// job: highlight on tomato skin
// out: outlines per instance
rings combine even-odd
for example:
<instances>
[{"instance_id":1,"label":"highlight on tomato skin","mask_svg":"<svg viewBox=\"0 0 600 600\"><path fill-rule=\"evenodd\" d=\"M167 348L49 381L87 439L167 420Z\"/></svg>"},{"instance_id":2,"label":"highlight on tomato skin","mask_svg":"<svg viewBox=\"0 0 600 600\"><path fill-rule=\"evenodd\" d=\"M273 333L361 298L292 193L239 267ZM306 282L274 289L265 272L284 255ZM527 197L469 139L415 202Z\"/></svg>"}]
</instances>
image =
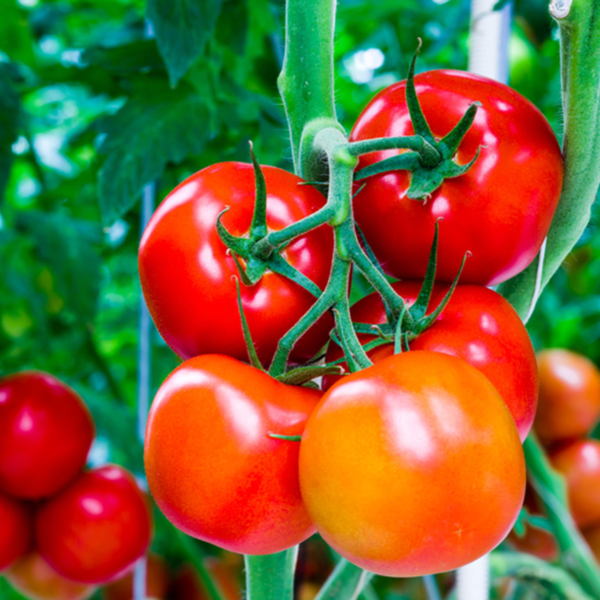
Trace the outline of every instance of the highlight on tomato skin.
<instances>
[{"instance_id":1,"label":"highlight on tomato skin","mask_svg":"<svg viewBox=\"0 0 600 600\"><path fill-rule=\"evenodd\" d=\"M300 482L305 505L323 539L344 557L370 572L388 576L412 577L459 568L490 551L506 537L520 512L525 490L525 461L515 424L499 393L485 376L463 360L437 352L415 351L394 355L333 385L310 416L300 446Z\"/></svg>"},{"instance_id":2,"label":"highlight on tomato skin","mask_svg":"<svg viewBox=\"0 0 600 600\"><path fill-rule=\"evenodd\" d=\"M28 551L33 540L32 531L32 512L31 507L17 500L0 493L0 573L7 568Z\"/></svg>"},{"instance_id":3,"label":"highlight on tomato skin","mask_svg":"<svg viewBox=\"0 0 600 600\"><path fill-rule=\"evenodd\" d=\"M84 402L74 390L50 374L36 371L23 371L0 379L0 490L16 497L35 500L53 495L70 482L84 466L95 432L92 417ZM28 422L28 427L21 427L22 422Z\"/></svg>"},{"instance_id":4,"label":"highlight on tomato skin","mask_svg":"<svg viewBox=\"0 0 600 600\"><path fill-rule=\"evenodd\" d=\"M107 465L102 467L85 471L67 487L38 508L35 518L35 530L37 549L42 557L61 575L76 582L98 585L107 583L124 575L148 549L152 533L152 518L146 498L131 473L119 466Z\"/></svg>"},{"instance_id":5,"label":"highlight on tomato skin","mask_svg":"<svg viewBox=\"0 0 600 600\"><path fill-rule=\"evenodd\" d=\"M312 535L315 530L301 498L298 477L299 443L270 438L269 434L300 435L310 414L322 395L319 390L282 384L265 373L230 357L219 355L203 355L185 362L167 377L157 394L150 410L145 441L145 466L150 490L160 509L174 525L189 535L231 551L246 554L270 554L292 547Z\"/></svg>"},{"instance_id":6,"label":"highlight on tomato skin","mask_svg":"<svg viewBox=\"0 0 600 600\"><path fill-rule=\"evenodd\" d=\"M555 348L541 351L537 356L540 382L539 403L534 424L534 428L541 442L547 446L567 440L583 437L593 429L600 419L600 372L594 363L586 357L568 350Z\"/></svg>"},{"instance_id":7,"label":"highlight on tomato skin","mask_svg":"<svg viewBox=\"0 0 600 600\"><path fill-rule=\"evenodd\" d=\"M425 350L445 353L462 359L478 369L492 382L504 400L515 421L521 441L525 441L534 421L538 395L538 379L535 353L527 331L517 313L505 299L494 291L482 286L468 285L458 285L449 302L433 325L426 330L410 343L410 350ZM386 313L382 298L373 292L352 305L351 312L353 320L357 322L378 324L386 322ZM417 281L403 281L392 284L393 289L411 306L417 299L422 283ZM449 288L449 284L435 284L427 312L432 312L443 299ZM394 346L391 342L367 352L372 361L377 362L393 354ZM332 341L328 347L326 361L330 362L342 358L342 349ZM323 389L327 390L340 377L328 375L323 378ZM376 337L362 334L358 336L363 344Z\"/></svg>"}]
</instances>

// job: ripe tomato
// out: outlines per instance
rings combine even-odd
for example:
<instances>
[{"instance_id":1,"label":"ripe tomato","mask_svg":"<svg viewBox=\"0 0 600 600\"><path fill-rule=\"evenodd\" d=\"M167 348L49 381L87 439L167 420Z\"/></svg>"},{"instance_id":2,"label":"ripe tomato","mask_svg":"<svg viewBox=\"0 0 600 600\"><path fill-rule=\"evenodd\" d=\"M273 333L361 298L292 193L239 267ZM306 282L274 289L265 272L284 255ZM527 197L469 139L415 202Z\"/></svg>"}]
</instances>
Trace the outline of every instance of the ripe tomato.
<instances>
[{"instance_id":1,"label":"ripe tomato","mask_svg":"<svg viewBox=\"0 0 600 600\"><path fill-rule=\"evenodd\" d=\"M146 571L146 598L150 598L153 600L165 600L169 584L169 576L167 564L161 557L155 554L149 554L147 558ZM104 596L105 600L133 600L134 596L133 594L134 576L133 572L129 572L122 578L106 586L104 590Z\"/></svg>"},{"instance_id":2,"label":"ripe tomato","mask_svg":"<svg viewBox=\"0 0 600 600\"><path fill-rule=\"evenodd\" d=\"M146 551L150 541L152 525L150 512L144 496L131 474L123 468L111 464L100 468L84 472L66 488L42 505L38 510L35 527L38 552L59 574L74 581L91 584L107 583L124 574Z\"/></svg>"},{"instance_id":3,"label":"ripe tomato","mask_svg":"<svg viewBox=\"0 0 600 600\"><path fill-rule=\"evenodd\" d=\"M59 575L39 554L34 552L22 558L13 565L6 574L6 578L14 588L30 600L83 600L91 596L95 588L91 586L74 582Z\"/></svg>"},{"instance_id":4,"label":"ripe tomato","mask_svg":"<svg viewBox=\"0 0 600 600\"><path fill-rule=\"evenodd\" d=\"M235 565L227 564L213 557L205 557L204 562L205 566L211 574L223 595L224 600L238 600L243 597L242 589L239 581L240 577L240 570ZM174 600L210 600L208 593L195 569L190 565L186 565L178 572L171 590L171 595Z\"/></svg>"},{"instance_id":5,"label":"ripe tomato","mask_svg":"<svg viewBox=\"0 0 600 600\"><path fill-rule=\"evenodd\" d=\"M283 385L263 372L227 356L204 355L185 362L168 377L159 390L150 410L145 443L145 465L150 489L161 510L173 524L187 534L232 551L247 554L268 554L283 550L301 542L314 532L314 527L303 505L298 482L298 442L269 438L268 432L287 435L300 435L309 415L322 393L311 388Z\"/></svg>"},{"instance_id":6,"label":"ripe tomato","mask_svg":"<svg viewBox=\"0 0 600 600\"><path fill-rule=\"evenodd\" d=\"M48 373L28 371L11 375L0 380L0 489L14 496L29 499L38 499L54 494L74 478L85 463L94 435L94 425L89 411L76 392Z\"/></svg>"},{"instance_id":7,"label":"ripe tomato","mask_svg":"<svg viewBox=\"0 0 600 600\"><path fill-rule=\"evenodd\" d=\"M27 551L30 545L32 537L32 532L31 517L29 509L26 505L16 500L0 494L0 531L2 532L0 536L0 572L9 566L17 559Z\"/></svg>"},{"instance_id":8,"label":"ripe tomato","mask_svg":"<svg viewBox=\"0 0 600 600\"><path fill-rule=\"evenodd\" d=\"M517 314L509 303L497 293L482 286L462 285L457 287L450 301L433 325L410 343L411 350L426 350L440 352L461 358L480 370L497 388L515 420L521 441L525 439L531 428L536 410L538 387L535 354L528 334ZM373 293L357 302L352 308L353 321L374 324L385 323L386 317L383 302L378 294ZM411 306L417 298L422 282L407 282L393 283L394 288ZM376 362L393 354L393 344L378 347L367 354ZM437 284L434 289L430 303L432 309L438 305L448 290L448 285ZM335 360L342 356L342 350L335 344L330 344L327 355L327 361ZM337 378L329 376L324 379L324 390L328 388ZM375 337L362 335L360 339L364 342Z\"/></svg>"},{"instance_id":9,"label":"ripe tomato","mask_svg":"<svg viewBox=\"0 0 600 600\"><path fill-rule=\"evenodd\" d=\"M581 529L600 524L600 442L589 439L587 440L579 440L559 448L550 453L549 457L554 468L564 475L566 480L570 511L576 524Z\"/></svg>"},{"instance_id":10,"label":"ripe tomato","mask_svg":"<svg viewBox=\"0 0 600 600\"><path fill-rule=\"evenodd\" d=\"M443 216L444 222L440 228L437 280L451 281L458 271L465 252L470 251L461 279L461 283L495 284L510 278L528 266L537 254L549 228L561 192L563 169L562 155L555 136L542 113L526 99L505 85L477 75L459 71L435 70L415 76L416 89L425 116L435 137L441 138L450 132L473 101L482 102L474 122L460 144L456 159L461 164L468 163L482 145L480 158L465 175L445 181L426 201L409 199L406 195L410 181L409 171L396 171L373 176L364 180L365 186L354 201L356 220L386 272L398 278L418 279L424 277L436 221ZM382 137L413 135L413 130L405 99L405 82L400 82L380 91L361 113L350 135L351 141ZM358 169L402 152L392 150L365 155L361 158Z\"/></svg>"},{"instance_id":11,"label":"ripe tomato","mask_svg":"<svg viewBox=\"0 0 600 600\"><path fill-rule=\"evenodd\" d=\"M534 427L541 441L546 445L559 441L583 436L594 427L600 417L600 373L595 365L587 358L567 350L557 349L544 350L538 354L538 362L540 382L538 411L535 418Z\"/></svg>"},{"instance_id":12,"label":"ripe tomato","mask_svg":"<svg viewBox=\"0 0 600 600\"><path fill-rule=\"evenodd\" d=\"M302 440L300 454L300 484L307 509L323 539L350 561L371 572L388 576L412 577L454 569L472 561L494 548L508 534L521 508L525 487L525 463L517 431L503 400L487 378L463 360L437 352L411 351L390 357L337 383L326 393L309 418Z\"/></svg>"},{"instance_id":13,"label":"ripe tomato","mask_svg":"<svg viewBox=\"0 0 600 600\"><path fill-rule=\"evenodd\" d=\"M600 524L591 527L582 532L583 536L590 547L595 557L597 562L600 563Z\"/></svg>"},{"instance_id":14,"label":"ripe tomato","mask_svg":"<svg viewBox=\"0 0 600 600\"><path fill-rule=\"evenodd\" d=\"M213 165L191 176L170 193L154 214L141 240L139 255L139 270L144 295L157 328L169 346L183 359L209 353L221 353L243 360L248 359L240 321L234 276L239 276L233 259L218 235L215 226L217 216L228 206L232 208L221 219L228 231L237 237L249 231L254 205L254 173L251 165L231 162ZM303 288L278 274L269 271L252 287L241 286L242 304L259 357L265 365L272 358L278 341L314 303L315 298ZM324 205L325 199L319 192L294 175L273 167L263 167L268 196L267 221L270 230L278 230L312 213ZM332 229L324 225L292 243L282 253L287 261L323 289L330 273L333 250ZM326 343L333 322L327 314L296 345L292 357L300 362L310 358Z\"/></svg>"}]
</instances>

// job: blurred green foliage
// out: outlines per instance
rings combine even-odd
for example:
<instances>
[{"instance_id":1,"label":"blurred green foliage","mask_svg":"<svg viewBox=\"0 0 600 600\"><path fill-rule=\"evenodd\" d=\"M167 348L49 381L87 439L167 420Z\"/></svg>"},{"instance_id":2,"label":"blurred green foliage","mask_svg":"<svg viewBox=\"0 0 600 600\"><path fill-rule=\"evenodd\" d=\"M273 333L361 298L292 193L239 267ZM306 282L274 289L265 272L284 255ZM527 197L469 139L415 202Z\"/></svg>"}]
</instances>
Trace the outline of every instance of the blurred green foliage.
<instances>
[{"instance_id":1,"label":"blurred green foliage","mask_svg":"<svg viewBox=\"0 0 600 600\"><path fill-rule=\"evenodd\" d=\"M136 257L140 230L139 200L144 186L155 181L157 203L183 178L212 163L231 160L248 161L248 140L262 163L291 169L287 127L275 84L283 56L284 2L278 0L79 0L0 0L0 297L0 374L31 368L49 371L78 389L94 412L99 434L97 455L125 465L143 477L141 445L136 436L135 417L140 296ZM336 98L340 120L348 131L361 109L378 89L404 78L419 36L424 44L417 69L466 68L470 4L468 0L340 0L336 33ZM593 222L566 265L542 297L529 329L537 347L566 346L600 361L600 240ZM510 45L511 84L540 107L561 137L558 41L543 0L519 0L514 7L515 17ZM152 385L154 390L179 362L154 331L152 346ZM167 523L158 521L156 547L179 561L184 554ZM374 585L384 598L405 598L402 588ZM10 593L0 578L0 597Z\"/></svg>"}]
</instances>

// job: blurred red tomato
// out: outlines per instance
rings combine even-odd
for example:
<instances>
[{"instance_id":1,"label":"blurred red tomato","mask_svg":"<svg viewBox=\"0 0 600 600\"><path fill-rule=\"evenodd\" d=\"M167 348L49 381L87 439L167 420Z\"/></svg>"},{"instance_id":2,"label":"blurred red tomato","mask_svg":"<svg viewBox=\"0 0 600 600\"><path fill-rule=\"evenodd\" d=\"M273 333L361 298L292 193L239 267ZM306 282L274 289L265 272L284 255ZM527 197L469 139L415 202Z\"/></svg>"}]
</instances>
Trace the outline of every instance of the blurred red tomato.
<instances>
[{"instance_id":1,"label":"blurred red tomato","mask_svg":"<svg viewBox=\"0 0 600 600\"><path fill-rule=\"evenodd\" d=\"M84 472L66 488L41 506L36 516L36 538L39 552L58 573L75 581L92 584L107 583L124 574L147 550L150 540L152 525L150 511L145 498L131 474L121 467L110 465Z\"/></svg>"},{"instance_id":2,"label":"blurred red tomato","mask_svg":"<svg viewBox=\"0 0 600 600\"><path fill-rule=\"evenodd\" d=\"M70 388L51 375L40 372L26 371L3 378L0 382L0 488L13 496L30 499L37 499L54 494L72 480L84 465L94 436L94 425L89 411L79 396Z\"/></svg>"},{"instance_id":3,"label":"blurred red tomato","mask_svg":"<svg viewBox=\"0 0 600 600\"><path fill-rule=\"evenodd\" d=\"M32 520L30 508L17 500L0 494L0 572L8 567L28 550L32 539Z\"/></svg>"},{"instance_id":4,"label":"blurred red tomato","mask_svg":"<svg viewBox=\"0 0 600 600\"><path fill-rule=\"evenodd\" d=\"M204 565L221 591L225 600L239 600L243 595L240 583L241 569L234 564L227 563L214 557L205 557ZM178 573L173 583L170 596L174 600L211 600L198 573L191 565L185 565Z\"/></svg>"},{"instance_id":5,"label":"blurred red tomato","mask_svg":"<svg viewBox=\"0 0 600 600\"><path fill-rule=\"evenodd\" d=\"M595 557L597 562L600 563L600 523L590 528L586 529L581 533L590 547Z\"/></svg>"},{"instance_id":6,"label":"blurred red tomato","mask_svg":"<svg viewBox=\"0 0 600 600\"><path fill-rule=\"evenodd\" d=\"M146 597L155 600L165 600L169 583L168 566L162 558L154 553L147 556L146 571ZM106 586L104 590L104 596L106 600L133 600L134 596L133 591L133 583L134 576L132 571L120 579Z\"/></svg>"}]
</instances>

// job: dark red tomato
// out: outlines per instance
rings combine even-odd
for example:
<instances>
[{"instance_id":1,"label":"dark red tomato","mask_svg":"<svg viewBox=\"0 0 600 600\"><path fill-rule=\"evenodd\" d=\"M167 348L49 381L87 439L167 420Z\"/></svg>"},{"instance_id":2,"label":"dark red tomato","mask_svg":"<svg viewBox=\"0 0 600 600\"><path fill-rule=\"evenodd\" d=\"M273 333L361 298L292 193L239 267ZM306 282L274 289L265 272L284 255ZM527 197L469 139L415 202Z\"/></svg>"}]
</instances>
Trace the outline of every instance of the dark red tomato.
<instances>
[{"instance_id":1,"label":"dark red tomato","mask_svg":"<svg viewBox=\"0 0 600 600\"><path fill-rule=\"evenodd\" d=\"M596 525L591 527L582 532L583 536L590 547L597 561L600 565L600 524Z\"/></svg>"},{"instance_id":2,"label":"dark red tomato","mask_svg":"<svg viewBox=\"0 0 600 600\"><path fill-rule=\"evenodd\" d=\"M563 169L562 156L555 136L542 113L526 99L505 85L477 75L459 71L437 70L416 75L416 89L426 118L435 137L441 138L450 132L470 105L476 101L482 102L474 122L460 145L456 159L461 164L468 163L482 145L480 158L464 176L447 180L425 201L411 200L406 195L410 181L409 171L397 171L370 177L354 202L356 220L386 272L398 278L419 279L424 276L436 221L441 218L437 280L450 281L455 277L466 250L471 252L461 279L462 283L496 284L518 274L534 259L548 231L561 192ZM352 141L383 137L412 135L413 131L405 99L405 81L382 90L367 106L359 117L350 135ZM401 152L392 150L365 155L361 159L358 169Z\"/></svg>"},{"instance_id":3,"label":"dark red tomato","mask_svg":"<svg viewBox=\"0 0 600 600\"><path fill-rule=\"evenodd\" d=\"M529 336L518 315L507 301L497 293L482 286L462 285L457 287L449 303L433 325L409 345L412 350L429 350L457 356L480 370L497 388L514 418L522 442L531 428L535 414L538 390L536 359ZM367 323L384 323L386 318L383 302L378 294L373 293L357 302L352 308L353 321ZM394 289L411 305L417 298L422 282L407 282L393 283ZM435 309L448 290L447 285L439 284L434 287L429 310ZM388 344L375 349L368 354L374 362L393 354L393 344ZM333 342L328 349L327 361L335 360L342 356L342 350ZM327 377L324 381L324 389L328 388L337 378ZM361 336L362 341L367 341L372 336Z\"/></svg>"},{"instance_id":4,"label":"dark red tomato","mask_svg":"<svg viewBox=\"0 0 600 600\"><path fill-rule=\"evenodd\" d=\"M224 600L238 600L243 597L242 589L240 583L240 570L235 565L226 563L213 557L206 557L203 564L212 576L214 581L221 591ZM190 565L185 565L178 573L171 588L170 596L175 600L211 600L211 599L196 570Z\"/></svg>"},{"instance_id":5,"label":"dark red tomato","mask_svg":"<svg viewBox=\"0 0 600 600\"><path fill-rule=\"evenodd\" d=\"M231 234L241 236L248 232L253 214L255 185L253 167L248 164L230 162L213 165L191 176L170 193L154 214L141 240L139 255L139 270L144 295L157 328L169 346L183 359L209 353L225 354L243 360L248 359L240 321L234 276L239 277L234 261L218 236L215 225L218 214L229 205L230 209L223 217L222 222ZM272 358L278 341L314 303L315 298L303 288L280 275L268 271L253 287L241 286L242 302L258 355L265 365ZM267 218L269 230L278 230L314 212L325 204L325 199L319 192L294 175L277 168L263 167L268 195ZM324 225L290 244L282 254L292 265L323 289L330 273L333 250L332 229ZM292 356L299 361L311 358L326 342L333 323L327 314L297 344Z\"/></svg>"},{"instance_id":6,"label":"dark red tomato","mask_svg":"<svg viewBox=\"0 0 600 600\"><path fill-rule=\"evenodd\" d=\"M84 472L66 488L41 506L36 516L36 540L39 553L59 574L74 581L91 584L107 583L123 575L146 551L149 545L152 527L151 515L145 498L132 475L123 468L111 464L100 468Z\"/></svg>"},{"instance_id":7,"label":"dark red tomato","mask_svg":"<svg viewBox=\"0 0 600 600\"><path fill-rule=\"evenodd\" d=\"M247 554L268 554L283 550L299 543L315 532L301 498L298 479L299 442L269 438L268 432L287 435L301 435L307 418L323 393L314 389L284 385L263 372L227 356L204 355L186 361L167 378L159 390L150 410L145 443L145 466L150 489L161 510L173 524L187 534L232 551Z\"/></svg>"},{"instance_id":8,"label":"dark red tomato","mask_svg":"<svg viewBox=\"0 0 600 600\"><path fill-rule=\"evenodd\" d=\"M155 554L151 554L147 557L146 568L146 593L145 597L154 600L166 600L169 583L169 576L167 564L161 557ZM122 578L106 586L104 590L104 596L105 600L134 600L134 573L130 572Z\"/></svg>"},{"instance_id":9,"label":"dark red tomato","mask_svg":"<svg viewBox=\"0 0 600 600\"><path fill-rule=\"evenodd\" d=\"M32 531L31 516L29 507L14 499L1 494L0 496L0 572L8 567L29 549L32 537Z\"/></svg>"},{"instance_id":10,"label":"dark red tomato","mask_svg":"<svg viewBox=\"0 0 600 600\"><path fill-rule=\"evenodd\" d=\"M459 568L493 549L509 532L521 509L525 487L525 461L514 421L496 389L482 373L463 360L437 352L413 351L392 356L341 380L326 393L309 418L300 445L300 484L307 509L323 539L350 561L371 572L388 576L413 577Z\"/></svg>"},{"instance_id":11,"label":"dark red tomato","mask_svg":"<svg viewBox=\"0 0 600 600\"><path fill-rule=\"evenodd\" d=\"M549 457L552 464L566 479L567 489L570 509L574 520L580 529L583 529L600 524L600 443L595 440L588 439L576 441L560 448L550 453Z\"/></svg>"},{"instance_id":12,"label":"dark red tomato","mask_svg":"<svg viewBox=\"0 0 600 600\"><path fill-rule=\"evenodd\" d=\"M541 441L546 445L563 440L585 436L595 425L600 417L600 373L592 361L581 355L562 349L543 350L538 355L538 362L540 381L538 410L535 418L534 427Z\"/></svg>"},{"instance_id":13,"label":"dark red tomato","mask_svg":"<svg viewBox=\"0 0 600 600\"><path fill-rule=\"evenodd\" d=\"M83 600L91 595L96 589L92 586L74 582L61 576L37 553L31 553L17 561L6 574L6 578L12 586L29 600Z\"/></svg>"},{"instance_id":14,"label":"dark red tomato","mask_svg":"<svg viewBox=\"0 0 600 600\"><path fill-rule=\"evenodd\" d=\"M38 499L54 494L74 478L84 465L94 436L94 425L88 409L76 392L48 373L26 371L3 378L0 382L0 489L14 496L29 499Z\"/></svg>"}]
</instances>

